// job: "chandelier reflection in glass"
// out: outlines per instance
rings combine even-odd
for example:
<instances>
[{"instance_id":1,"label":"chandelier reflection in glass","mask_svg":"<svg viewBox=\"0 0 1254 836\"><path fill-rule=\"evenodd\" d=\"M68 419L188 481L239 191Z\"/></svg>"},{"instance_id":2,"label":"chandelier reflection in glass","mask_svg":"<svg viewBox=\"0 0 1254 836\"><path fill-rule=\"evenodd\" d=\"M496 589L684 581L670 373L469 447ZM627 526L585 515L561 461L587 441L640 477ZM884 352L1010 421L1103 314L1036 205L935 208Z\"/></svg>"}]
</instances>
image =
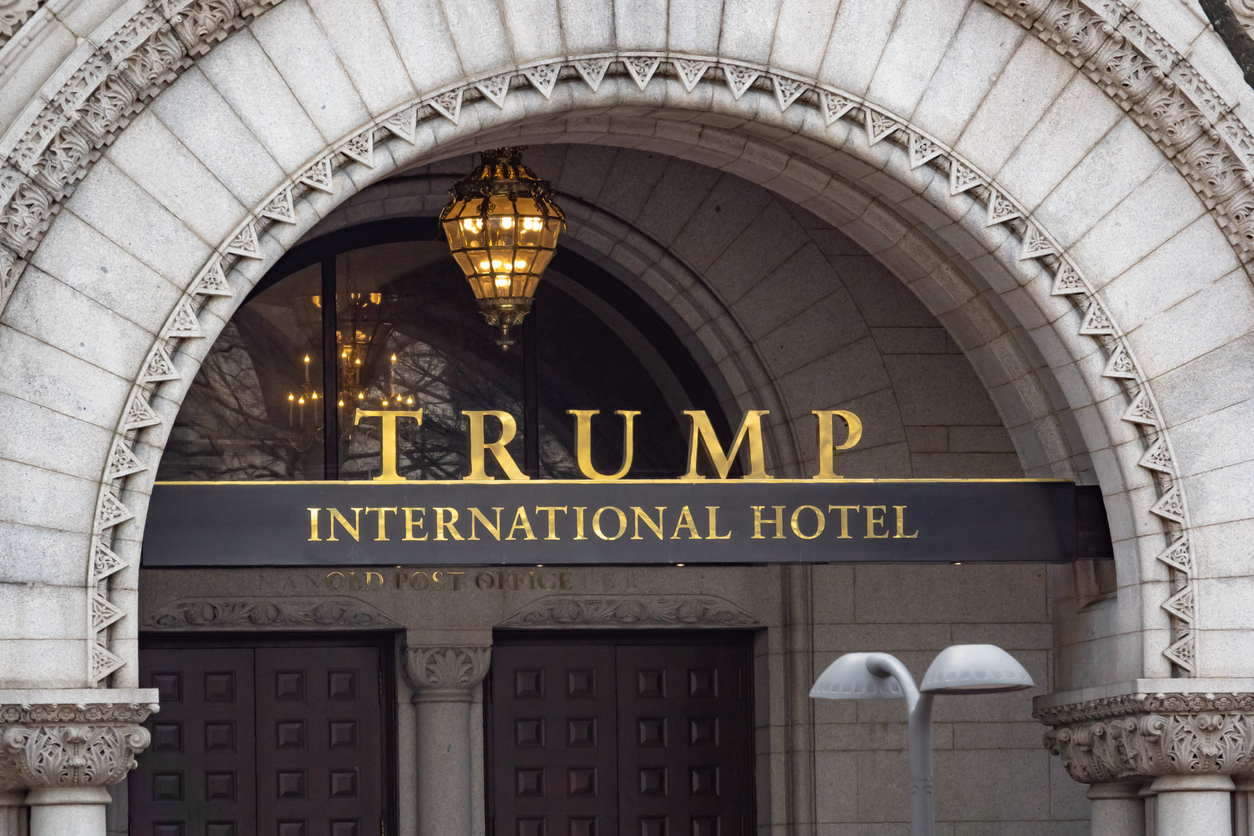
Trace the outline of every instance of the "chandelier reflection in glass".
<instances>
[{"instance_id":1,"label":"chandelier reflection in glass","mask_svg":"<svg viewBox=\"0 0 1254 836\"><path fill-rule=\"evenodd\" d=\"M535 290L556 248L559 233L564 227L564 215L553 201L549 182L541 180L520 161L525 146L501 148L482 152L482 163L449 190L453 200L442 212L439 220L448 239L451 253L467 277L481 313L489 325L500 330L496 343L506 350L513 344L511 329L520 324L531 309Z\"/></svg>"}]
</instances>

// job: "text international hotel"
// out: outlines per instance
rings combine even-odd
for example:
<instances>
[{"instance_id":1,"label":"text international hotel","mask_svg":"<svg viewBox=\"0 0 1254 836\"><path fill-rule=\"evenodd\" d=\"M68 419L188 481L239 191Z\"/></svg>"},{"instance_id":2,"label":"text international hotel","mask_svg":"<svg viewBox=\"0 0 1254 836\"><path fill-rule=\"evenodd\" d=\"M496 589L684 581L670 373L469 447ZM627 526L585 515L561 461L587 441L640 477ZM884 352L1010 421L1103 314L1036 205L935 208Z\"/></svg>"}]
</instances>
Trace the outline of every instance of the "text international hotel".
<instances>
[{"instance_id":1,"label":"text international hotel","mask_svg":"<svg viewBox=\"0 0 1254 836\"><path fill-rule=\"evenodd\" d=\"M1248 0L0 0L0 836L1254 836L1254 4Z\"/></svg>"}]
</instances>

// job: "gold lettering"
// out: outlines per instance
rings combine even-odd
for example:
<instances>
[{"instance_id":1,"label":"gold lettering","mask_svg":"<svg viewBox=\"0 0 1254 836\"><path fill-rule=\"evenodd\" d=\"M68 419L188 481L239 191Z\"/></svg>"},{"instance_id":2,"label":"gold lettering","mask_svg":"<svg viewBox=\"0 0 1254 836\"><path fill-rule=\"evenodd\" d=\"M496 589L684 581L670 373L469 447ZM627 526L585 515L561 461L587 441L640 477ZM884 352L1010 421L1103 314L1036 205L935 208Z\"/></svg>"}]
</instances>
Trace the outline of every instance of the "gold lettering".
<instances>
[{"instance_id":1,"label":"gold lettering","mask_svg":"<svg viewBox=\"0 0 1254 836\"><path fill-rule=\"evenodd\" d=\"M904 533L904 527L905 525L904 516L907 506L893 506L896 511L896 533L893 539L912 539L918 537L918 530L913 534L908 535Z\"/></svg>"},{"instance_id":2,"label":"gold lettering","mask_svg":"<svg viewBox=\"0 0 1254 836\"><path fill-rule=\"evenodd\" d=\"M520 571L510 573L512 584L512 589L517 590L522 589L522 585L526 578L526 576Z\"/></svg>"},{"instance_id":3,"label":"gold lettering","mask_svg":"<svg viewBox=\"0 0 1254 836\"><path fill-rule=\"evenodd\" d=\"M478 539L476 532L476 521L482 524L488 532L498 541L500 540L500 517L503 507L492 507L496 514L496 521L494 525L480 512L479 508L471 507L469 509L472 515L471 524L471 534L468 539L472 541L477 541Z\"/></svg>"},{"instance_id":4,"label":"gold lettering","mask_svg":"<svg viewBox=\"0 0 1254 836\"><path fill-rule=\"evenodd\" d=\"M864 506L867 516L867 539L885 539L890 536L887 532L880 534L876 534L874 530L875 525L884 525L883 515L886 511L886 506ZM874 513L877 509L880 513L880 517L876 517Z\"/></svg>"},{"instance_id":5,"label":"gold lettering","mask_svg":"<svg viewBox=\"0 0 1254 836\"><path fill-rule=\"evenodd\" d=\"M356 409L354 419L354 426L359 425L361 419L377 417L381 419L382 428L381 451L381 475L372 480L382 482L401 482L406 480L397 473L397 442L396 423L399 418L405 417L414 419L418 425L422 425L422 410L409 411L397 410L368 410Z\"/></svg>"},{"instance_id":6,"label":"gold lettering","mask_svg":"<svg viewBox=\"0 0 1254 836\"><path fill-rule=\"evenodd\" d=\"M355 513L355 522L351 527L345 518L338 509L332 508L328 508L330 519L330 534L327 541L339 541L335 535L335 524L337 520L344 529L355 541L359 541L360 515L362 508L351 508Z\"/></svg>"},{"instance_id":7,"label":"gold lettering","mask_svg":"<svg viewBox=\"0 0 1254 836\"><path fill-rule=\"evenodd\" d=\"M537 539L534 534L524 507L519 506L513 524L506 539L513 540L515 531L521 528L525 533L525 540L533 540Z\"/></svg>"},{"instance_id":8,"label":"gold lettering","mask_svg":"<svg viewBox=\"0 0 1254 836\"><path fill-rule=\"evenodd\" d=\"M653 531L659 540L665 539L662 529L664 522L664 516L665 506L653 506L660 513L656 525L642 508L635 506L631 506L634 516L634 535L629 539L640 540L644 539L639 534L639 526L642 518L648 529Z\"/></svg>"},{"instance_id":9,"label":"gold lettering","mask_svg":"<svg viewBox=\"0 0 1254 836\"><path fill-rule=\"evenodd\" d=\"M834 452L850 449L858 444L862 435L862 422L853 412L842 410L815 410L811 413L816 416L816 441L819 469L814 479L822 480L841 479L842 477L834 473ZM845 442L838 446L834 445L834 417L840 417L846 424L848 432Z\"/></svg>"},{"instance_id":10,"label":"gold lettering","mask_svg":"<svg viewBox=\"0 0 1254 836\"><path fill-rule=\"evenodd\" d=\"M461 571L446 571L445 574L452 579L452 585L453 591L459 591L460 587L461 577L465 573Z\"/></svg>"},{"instance_id":11,"label":"gold lettering","mask_svg":"<svg viewBox=\"0 0 1254 836\"><path fill-rule=\"evenodd\" d=\"M848 522L848 515L850 511L857 512L861 506L843 506L831 505L828 509L829 514L833 510L839 510L841 519L841 532L837 539L853 539L849 533Z\"/></svg>"},{"instance_id":12,"label":"gold lettering","mask_svg":"<svg viewBox=\"0 0 1254 836\"><path fill-rule=\"evenodd\" d=\"M707 539L712 540L726 540L731 539L731 532L724 535L717 535L717 518L718 506L707 506L708 518L708 530Z\"/></svg>"},{"instance_id":13,"label":"gold lettering","mask_svg":"<svg viewBox=\"0 0 1254 836\"><path fill-rule=\"evenodd\" d=\"M548 591L554 590L556 587L557 580L553 573L547 572L540 572L538 578L538 582L541 589Z\"/></svg>"},{"instance_id":14,"label":"gold lettering","mask_svg":"<svg viewBox=\"0 0 1254 836\"><path fill-rule=\"evenodd\" d=\"M460 541L464 540L463 536L455 529L455 524L458 519L458 512L456 509L447 507L437 507L433 509L437 518L437 530L435 540L442 541L446 540L445 533L446 529L451 534L454 540ZM446 512L449 516L449 520L445 520Z\"/></svg>"},{"instance_id":15,"label":"gold lettering","mask_svg":"<svg viewBox=\"0 0 1254 836\"><path fill-rule=\"evenodd\" d=\"M395 573L394 580L395 589L400 590L407 581L409 577L409 573L397 569Z\"/></svg>"},{"instance_id":16,"label":"gold lettering","mask_svg":"<svg viewBox=\"0 0 1254 836\"><path fill-rule=\"evenodd\" d=\"M559 572L559 590L568 590L572 589L572 583L570 575L570 572Z\"/></svg>"},{"instance_id":17,"label":"gold lettering","mask_svg":"<svg viewBox=\"0 0 1254 836\"><path fill-rule=\"evenodd\" d=\"M320 508L308 508L310 515L310 522L311 534L309 538L310 542L320 542L319 531L319 514Z\"/></svg>"},{"instance_id":18,"label":"gold lettering","mask_svg":"<svg viewBox=\"0 0 1254 836\"><path fill-rule=\"evenodd\" d=\"M475 583L478 588L482 590L491 590L495 585L495 576L490 572L486 572L480 571L475 578Z\"/></svg>"},{"instance_id":19,"label":"gold lettering","mask_svg":"<svg viewBox=\"0 0 1254 836\"><path fill-rule=\"evenodd\" d=\"M396 513L399 509L395 507L380 507L376 508L368 507L364 509L366 513L376 512L377 516L378 530L378 535L375 541L388 541L386 534L386 512Z\"/></svg>"},{"instance_id":20,"label":"gold lettering","mask_svg":"<svg viewBox=\"0 0 1254 836\"><path fill-rule=\"evenodd\" d=\"M697 530L692 515L688 506L684 506L681 511L679 520L670 539L680 539L679 535L680 529L688 529L688 540L697 539L702 539Z\"/></svg>"},{"instance_id":21,"label":"gold lettering","mask_svg":"<svg viewBox=\"0 0 1254 836\"><path fill-rule=\"evenodd\" d=\"M584 512L587 510L586 507L574 507L577 513L576 524L576 533L575 540L586 540L585 531L585 525Z\"/></svg>"},{"instance_id":22,"label":"gold lettering","mask_svg":"<svg viewBox=\"0 0 1254 836\"><path fill-rule=\"evenodd\" d=\"M800 538L809 540L817 538L823 531L825 527L825 518L823 513L818 507L807 505L802 505L793 512L790 522L791 528L794 534ZM815 532L811 535L806 535L801 532L799 524L799 517L802 511L810 509L815 515L817 524Z\"/></svg>"},{"instance_id":23,"label":"gold lettering","mask_svg":"<svg viewBox=\"0 0 1254 836\"><path fill-rule=\"evenodd\" d=\"M430 584L430 579L425 572L417 572L410 576L409 583L412 589L419 591L427 589Z\"/></svg>"},{"instance_id":24,"label":"gold lettering","mask_svg":"<svg viewBox=\"0 0 1254 836\"><path fill-rule=\"evenodd\" d=\"M352 591L361 591L363 588L363 581L358 577L356 572L348 572L349 589Z\"/></svg>"},{"instance_id":25,"label":"gold lettering","mask_svg":"<svg viewBox=\"0 0 1254 836\"><path fill-rule=\"evenodd\" d=\"M593 531L600 539L610 541L617 539L623 535L628 527L626 515L621 509L611 506L601 508L596 511L593 517ZM618 516L619 526L617 533L613 536L608 536L603 532L600 524L601 516L605 511L612 511Z\"/></svg>"},{"instance_id":26,"label":"gold lettering","mask_svg":"<svg viewBox=\"0 0 1254 836\"><path fill-rule=\"evenodd\" d=\"M328 573L325 580L325 584L328 590L335 591L340 591L343 587L345 577L342 573L337 571Z\"/></svg>"},{"instance_id":27,"label":"gold lettering","mask_svg":"<svg viewBox=\"0 0 1254 836\"><path fill-rule=\"evenodd\" d=\"M622 466L617 473L610 475L602 474L595 470L591 454L591 418L595 415L599 414L599 410L568 410L568 414L576 417L575 429L576 457L578 467L585 477L594 481L613 481L623 478L629 471L634 457L634 435L633 420L641 412L618 410L615 414L622 416L624 421L624 453Z\"/></svg>"},{"instance_id":28,"label":"gold lettering","mask_svg":"<svg viewBox=\"0 0 1254 836\"><path fill-rule=\"evenodd\" d=\"M377 572L366 572L366 591L382 590L385 583L383 576ZM377 580L377 585L374 584Z\"/></svg>"},{"instance_id":29,"label":"gold lettering","mask_svg":"<svg viewBox=\"0 0 1254 836\"><path fill-rule=\"evenodd\" d=\"M561 539L556 535L555 526L555 516L556 512L568 513L568 506L540 506L535 509L537 515L544 511L547 515L548 527L548 533L544 540L556 541Z\"/></svg>"},{"instance_id":30,"label":"gold lettering","mask_svg":"<svg viewBox=\"0 0 1254 836\"><path fill-rule=\"evenodd\" d=\"M784 506L773 506L775 511L775 516L774 520L766 520L767 525L775 525L775 533L772 539L786 539L784 532ZM754 512L754 533L751 539L765 539L762 535L761 530L763 522L762 513L764 506L751 506Z\"/></svg>"},{"instance_id":31,"label":"gold lettering","mask_svg":"<svg viewBox=\"0 0 1254 836\"><path fill-rule=\"evenodd\" d=\"M495 478L486 474L485 452L491 452L508 479L514 481L525 481L531 478L522 473L506 449L506 445L513 440L517 432L517 425L513 416L503 411L464 411L460 413L468 417L470 428L470 443L471 473L465 477L465 481L489 481ZM487 416L494 416L502 425L501 435L496 442L485 442L485 420Z\"/></svg>"},{"instance_id":32,"label":"gold lettering","mask_svg":"<svg viewBox=\"0 0 1254 836\"><path fill-rule=\"evenodd\" d=\"M428 536L425 532L421 537L413 537L414 528L422 529L423 521L421 518L425 513L425 508L420 507L410 508L403 508L405 515L406 536L402 539L406 541L423 541L427 540ZM412 512L418 512L420 519L415 520Z\"/></svg>"},{"instance_id":33,"label":"gold lettering","mask_svg":"<svg viewBox=\"0 0 1254 836\"><path fill-rule=\"evenodd\" d=\"M443 587L443 579L441 576L443 573L439 571L433 571L431 574L433 591L440 591Z\"/></svg>"},{"instance_id":34,"label":"gold lettering","mask_svg":"<svg viewBox=\"0 0 1254 836\"><path fill-rule=\"evenodd\" d=\"M687 410L683 413L690 418L690 432L688 470L680 479L691 481L702 480L707 478L697 473L698 449L703 446L720 479L726 479L735 458L743 441L748 437L750 468L744 480L765 480L773 478L765 473L764 450L761 429L761 418L770 412L766 410L751 410L746 413L730 450L725 454L718 441L712 425L705 411L697 410Z\"/></svg>"}]
</instances>

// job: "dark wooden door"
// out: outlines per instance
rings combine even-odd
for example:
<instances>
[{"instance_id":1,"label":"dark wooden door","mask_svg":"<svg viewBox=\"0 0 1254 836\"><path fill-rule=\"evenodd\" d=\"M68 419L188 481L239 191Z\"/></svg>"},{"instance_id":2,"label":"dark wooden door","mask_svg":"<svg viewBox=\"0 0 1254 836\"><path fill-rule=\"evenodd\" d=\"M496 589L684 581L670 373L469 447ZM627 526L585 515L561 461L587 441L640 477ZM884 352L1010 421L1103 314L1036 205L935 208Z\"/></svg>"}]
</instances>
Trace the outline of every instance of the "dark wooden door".
<instances>
[{"instance_id":1,"label":"dark wooden door","mask_svg":"<svg viewBox=\"0 0 1254 836\"><path fill-rule=\"evenodd\" d=\"M385 713L380 677L380 648L376 646L316 646L304 644L283 646L145 648L140 651L141 686L158 688L162 709L149 720L154 742L139 758L129 784L131 835L136 836L374 836L381 833L391 783L383 768Z\"/></svg>"},{"instance_id":2,"label":"dark wooden door","mask_svg":"<svg viewBox=\"0 0 1254 836\"><path fill-rule=\"evenodd\" d=\"M743 641L714 642L708 637L660 637L649 643L622 636L528 643L522 636L495 643L490 686L491 836L748 836L753 831L752 731L747 649Z\"/></svg>"},{"instance_id":3,"label":"dark wooden door","mask_svg":"<svg viewBox=\"0 0 1254 836\"><path fill-rule=\"evenodd\" d=\"M141 650L141 686L158 689L161 709L147 723L153 738L148 750L138 758L138 767L129 777L129 802L133 836L257 836L255 821L254 659L252 649Z\"/></svg>"}]
</instances>

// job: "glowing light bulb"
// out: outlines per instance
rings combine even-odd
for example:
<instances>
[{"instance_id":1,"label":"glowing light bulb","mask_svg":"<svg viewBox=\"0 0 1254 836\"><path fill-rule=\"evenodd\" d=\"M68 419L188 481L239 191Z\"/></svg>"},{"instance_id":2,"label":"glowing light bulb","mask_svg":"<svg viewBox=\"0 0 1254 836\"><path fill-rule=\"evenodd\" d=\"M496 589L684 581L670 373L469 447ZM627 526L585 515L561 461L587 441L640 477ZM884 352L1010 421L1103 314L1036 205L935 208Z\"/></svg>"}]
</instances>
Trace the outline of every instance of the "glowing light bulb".
<instances>
[{"instance_id":1,"label":"glowing light bulb","mask_svg":"<svg viewBox=\"0 0 1254 836\"><path fill-rule=\"evenodd\" d=\"M359 400L363 400L365 396L363 392L359 392L357 395L357 399Z\"/></svg>"},{"instance_id":2,"label":"glowing light bulb","mask_svg":"<svg viewBox=\"0 0 1254 836\"><path fill-rule=\"evenodd\" d=\"M311 400L316 400L318 399L318 395L316 392L311 395Z\"/></svg>"},{"instance_id":3,"label":"glowing light bulb","mask_svg":"<svg viewBox=\"0 0 1254 836\"><path fill-rule=\"evenodd\" d=\"M304 397L303 396L299 398L298 403L298 404L303 405L304 405L306 401Z\"/></svg>"},{"instance_id":4,"label":"glowing light bulb","mask_svg":"<svg viewBox=\"0 0 1254 836\"><path fill-rule=\"evenodd\" d=\"M515 269L521 270L526 268L526 262L520 259L515 261L514 265Z\"/></svg>"},{"instance_id":5,"label":"glowing light bulb","mask_svg":"<svg viewBox=\"0 0 1254 836\"><path fill-rule=\"evenodd\" d=\"M397 358L396 354L392 354L391 357L391 362L395 363L396 361L397 363Z\"/></svg>"},{"instance_id":6,"label":"glowing light bulb","mask_svg":"<svg viewBox=\"0 0 1254 836\"><path fill-rule=\"evenodd\" d=\"M510 278L506 276L498 275L495 279L495 287L504 289L509 287L511 283Z\"/></svg>"},{"instance_id":7,"label":"glowing light bulb","mask_svg":"<svg viewBox=\"0 0 1254 836\"><path fill-rule=\"evenodd\" d=\"M359 366L361 365L361 360L362 359L358 358L355 360L355 364Z\"/></svg>"},{"instance_id":8,"label":"glowing light bulb","mask_svg":"<svg viewBox=\"0 0 1254 836\"><path fill-rule=\"evenodd\" d=\"M485 270L489 269L491 265L488 261L484 261L480 262L480 269Z\"/></svg>"},{"instance_id":9,"label":"glowing light bulb","mask_svg":"<svg viewBox=\"0 0 1254 836\"><path fill-rule=\"evenodd\" d=\"M406 400L407 405L411 405L415 402L412 396L409 396Z\"/></svg>"},{"instance_id":10,"label":"glowing light bulb","mask_svg":"<svg viewBox=\"0 0 1254 836\"><path fill-rule=\"evenodd\" d=\"M501 261L499 259L495 259L490 263L494 269L499 269L501 265Z\"/></svg>"},{"instance_id":11,"label":"glowing light bulb","mask_svg":"<svg viewBox=\"0 0 1254 836\"><path fill-rule=\"evenodd\" d=\"M383 407L385 407L385 408L389 406L389 402L386 400L381 401Z\"/></svg>"},{"instance_id":12,"label":"glowing light bulb","mask_svg":"<svg viewBox=\"0 0 1254 836\"><path fill-rule=\"evenodd\" d=\"M289 394L289 401L292 402L296 399L295 398L294 394Z\"/></svg>"},{"instance_id":13,"label":"glowing light bulb","mask_svg":"<svg viewBox=\"0 0 1254 836\"><path fill-rule=\"evenodd\" d=\"M343 407L344 406L344 402L341 398L338 402L338 406L341 407Z\"/></svg>"},{"instance_id":14,"label":"glowing light bulb","mask_svg":"<svg viewBox=\"0 0 1254 836\"><path fill-rule=\"evenodd\" d=\"M506 216L501 219L501 224L502 228L507 229L511 229L513 226L513 218L510 216Z\"/></svg>"}]
</instances>

